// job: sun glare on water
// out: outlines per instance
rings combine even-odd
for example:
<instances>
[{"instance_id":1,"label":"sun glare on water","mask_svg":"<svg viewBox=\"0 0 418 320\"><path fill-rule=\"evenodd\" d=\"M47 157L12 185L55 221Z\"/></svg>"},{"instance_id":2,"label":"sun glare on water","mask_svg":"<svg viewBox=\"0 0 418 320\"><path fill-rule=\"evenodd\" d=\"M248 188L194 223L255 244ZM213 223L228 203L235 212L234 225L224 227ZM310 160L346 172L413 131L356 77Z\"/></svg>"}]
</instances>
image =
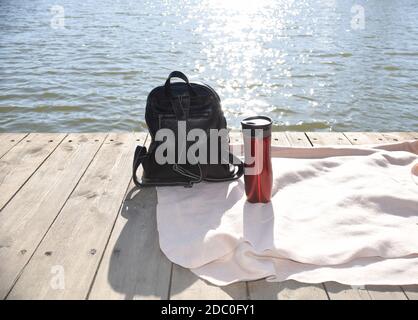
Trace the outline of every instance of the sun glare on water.
<instances>
[{"instance_id":1,"label":"sun glare on water","mask_svg":"<svg viewBox=\"0 0 418 320\"><path fill-rule=\"evenodd\" d=\"M224 103L228 112L244 115L252 115L266 109L266 102L252 91L263 83L259 75L255 71L258 64L274 59L280 67L283 62L282 56L286 53L270 47L274 34L278 34L278 30L285 28L286 11L292 5L293 1L283 1L261 0L257 1L245 0L233 0L225 1L215 0L213 1L205 1L200 7L200 14L207 14L210 18L205 20L205 24L200 25L195 31L202 37L208 39L204 44L204 52L209 62L206 66L202 66L200 61L196 61L196 69L203 72L209 69L221 75L214 78L221 93L229 97ZM270 66L266 66L264 76L268 76ZM283 69L282 74L286 75L287 71ZM225 81L221 79L230 79Z\"/></svg>"}]
</instances>

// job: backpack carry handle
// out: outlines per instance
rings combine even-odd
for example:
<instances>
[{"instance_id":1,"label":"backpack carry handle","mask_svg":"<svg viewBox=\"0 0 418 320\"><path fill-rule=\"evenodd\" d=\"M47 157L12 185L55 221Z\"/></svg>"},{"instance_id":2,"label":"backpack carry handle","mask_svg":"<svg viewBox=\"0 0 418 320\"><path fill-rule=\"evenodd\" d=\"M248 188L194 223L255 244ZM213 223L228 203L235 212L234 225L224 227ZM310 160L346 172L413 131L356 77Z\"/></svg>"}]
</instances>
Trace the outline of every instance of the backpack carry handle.
<instances>
[{"instance_id":1,"label":"backpack carry handle","mask_svg":"<svg viewBox=\"0 0 418 320\"><path fill-rule=\"evenodd\" d=\"M183 73L179 71L174 71L170 73L166 81L164 86L165 90L165 93L167 97L172 98L171 81L172 78L177 78L181 79L186 83L190 94L195 96L197 94L196 93L192 87L186 75Z\"/></svg>"}]
</instances>

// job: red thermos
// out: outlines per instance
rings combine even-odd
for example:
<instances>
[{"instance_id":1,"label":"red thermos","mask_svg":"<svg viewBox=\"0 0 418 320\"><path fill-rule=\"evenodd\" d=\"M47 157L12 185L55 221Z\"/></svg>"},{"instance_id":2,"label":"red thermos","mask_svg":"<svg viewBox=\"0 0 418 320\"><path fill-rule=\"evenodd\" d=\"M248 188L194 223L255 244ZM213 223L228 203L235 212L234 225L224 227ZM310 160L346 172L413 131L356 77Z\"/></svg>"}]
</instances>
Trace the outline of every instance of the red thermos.
<instances>
[{"instance_id":1,"label":"red thermos","mask_svg":"<svg viewBox=\"0 0 418 320\"><path fill-rule=\"evenodd\" d=\"M248 201L252 203L258 203L256 202L266 203L271 200L272 185L273 179L272 175L271 152L271 128L272 122L270 118L265 116L253 116L245 119L241 121L244 144L244 155L245 159L244 164L244 173L245 189Z\"/></svg>"}]
</instances>

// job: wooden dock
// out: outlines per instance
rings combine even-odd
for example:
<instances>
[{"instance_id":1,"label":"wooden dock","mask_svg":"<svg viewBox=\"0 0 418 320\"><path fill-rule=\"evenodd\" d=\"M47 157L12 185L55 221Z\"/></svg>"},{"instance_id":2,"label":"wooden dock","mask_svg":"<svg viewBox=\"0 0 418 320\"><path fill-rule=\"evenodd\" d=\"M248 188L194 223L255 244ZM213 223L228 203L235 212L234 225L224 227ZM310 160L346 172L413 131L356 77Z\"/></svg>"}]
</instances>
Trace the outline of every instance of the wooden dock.
<instances>
[{"instance_id":1,"label":"wooden dock","mask_svg":"<svg viewBox=\"0 0 418 320\"><path fill-rule=\"evenodd\" d=\"M67 133L1 133L0 138L0 298L5 299L418 299L418 286L378 286L352 287L334 283L305 284L294 281L268 283L263 280L237 283L226 287L213 286L198 278L189 271L171 262L160 252L156 227L156 192L154 188L136 190L131 180L132 157L135 145L144 143L146 133ZM325 133L282 132L273 134L273 143L277 145L308 146L382 143L418 139L418 133ZM235 143L241 140L239 133L231 133L231 140Z\"/></svg>"}]
</instances>

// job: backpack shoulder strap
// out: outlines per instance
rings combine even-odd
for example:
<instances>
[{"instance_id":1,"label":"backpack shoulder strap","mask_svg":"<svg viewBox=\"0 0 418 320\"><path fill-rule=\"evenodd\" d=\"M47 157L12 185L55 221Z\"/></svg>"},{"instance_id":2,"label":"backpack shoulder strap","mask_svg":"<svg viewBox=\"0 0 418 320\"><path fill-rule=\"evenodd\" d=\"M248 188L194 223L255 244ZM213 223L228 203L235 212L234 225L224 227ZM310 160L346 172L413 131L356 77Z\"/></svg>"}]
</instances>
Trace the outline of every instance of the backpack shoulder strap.
<instances>
[{"instance_id":1,"label":"backpack shoulder strap","mask_svg":"<svg viewBox=\"0 0 418 320\"><path fill-rule=\"evenodd\" d=\"M137 171L142 162L148 155L147 150L145 146L137 146L135 150L133 162L133 181L137 187L145 186L138 180L137 174Z\"/></svg>"}]
</instances>

